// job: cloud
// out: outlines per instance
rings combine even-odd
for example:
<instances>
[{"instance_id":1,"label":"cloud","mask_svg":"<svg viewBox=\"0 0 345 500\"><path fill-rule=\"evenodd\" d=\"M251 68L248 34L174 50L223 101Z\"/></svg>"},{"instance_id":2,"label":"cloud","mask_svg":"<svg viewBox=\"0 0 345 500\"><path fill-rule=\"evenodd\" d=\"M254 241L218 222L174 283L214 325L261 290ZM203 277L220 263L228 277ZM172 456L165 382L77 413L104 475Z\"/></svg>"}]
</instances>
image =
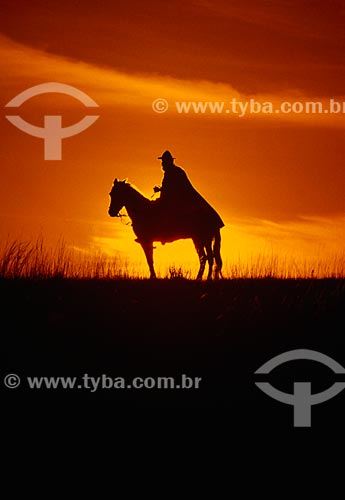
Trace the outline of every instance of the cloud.
<instances>
[{"instance_id":1,"label":"cloud","mask_svg":"<svg viewBox=\"0 0 345 500\"><path fill-rule=\"evenodd\" d=\"M209 107L206 113L189 113L190 116L216 120L239 120L240 109L250 109L250 100L261 103L261 111L250 114L246 111L244 119L304 123L311 125L344 127L344 115L338 114L268 113L263 110L277 109L282 102L315 102L314 98L292 90L284 95L270 94L253 95L241 93L229 84L221 82L217 83L205 80L190 80L146 74L126 73L54 55L18 43L0 35L0 71L7 76L0 84L6 92L22 90L24 80L26 87L44 82L56 81L76 86L88 93L102 106L117 106L141 112L153 114L151 103L158 98L165 98L169 103L169 116L178 115L175 102L186 102L190 101L208 103L224 102L226 106L235 101L241 103L242 108L236 107L238 114L213 113ZM330 101L316 99L324 106L328 106Z\"/></svg>"},{"instance_id":2,"label":"cloud","mask_svg":"<svg viewBox=\"0 0 345 500\"><path fill-rule=\"evenodd\" d=\"M218 0L216 3L209 0L193 0L193 3L197 9L206 11L209 15L218 16L236 21L242 23L252 25L267 30L287 35L291 37L318 39L325 41L342 35L341 23L334 21L344 17L344 11L340 2L337 4L333 2L333 10L325 13L323 0L314 0L312 10L309 5L305 5L301 1L296 5L292 5L291 2L284 2L280 1L270 2L258 2L255 0L248 0L239 4L231 3L227 0ZM320 16L320 10L323 15Z\"/></svg>"},{"instance_id":3,"label":"cloud","mask_svg":"<svg viewBox=\"0 0 345 500\"><path fill-rule=\"evenodd\" d=\"M232 225L238 241L245 241L248 246L246 254L250 254L255 248L255 253L259 252L272 252L278 255L285 256L299 260L329 261L331 256L334 260L339 257L345 258L345 214L339 214L331 217L301 216L295 220L282 222L275 222L270 220L253 218L237 218L232 221Z\"/></svg>"}]
</instances>

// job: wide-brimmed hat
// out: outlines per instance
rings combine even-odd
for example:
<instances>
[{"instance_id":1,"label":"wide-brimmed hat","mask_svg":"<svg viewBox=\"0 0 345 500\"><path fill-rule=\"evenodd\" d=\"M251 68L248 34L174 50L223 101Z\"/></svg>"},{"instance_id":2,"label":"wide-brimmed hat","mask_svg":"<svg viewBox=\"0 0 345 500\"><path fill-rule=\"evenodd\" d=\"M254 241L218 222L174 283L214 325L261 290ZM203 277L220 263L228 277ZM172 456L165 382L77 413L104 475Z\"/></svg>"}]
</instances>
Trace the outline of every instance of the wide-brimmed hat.
<instances>
[{"instance_id":1,"label":"wide-brimmed hat","mask_svg":"<svg viewBox=\"0 0 345 500\"><path fill-rule=\"evenodd\" d=\"M161 156L157 158L163 160L168 159L175 159L170 152L171 151L166 150L162 155L163 156Z\"/></svg>"}]
</instances>

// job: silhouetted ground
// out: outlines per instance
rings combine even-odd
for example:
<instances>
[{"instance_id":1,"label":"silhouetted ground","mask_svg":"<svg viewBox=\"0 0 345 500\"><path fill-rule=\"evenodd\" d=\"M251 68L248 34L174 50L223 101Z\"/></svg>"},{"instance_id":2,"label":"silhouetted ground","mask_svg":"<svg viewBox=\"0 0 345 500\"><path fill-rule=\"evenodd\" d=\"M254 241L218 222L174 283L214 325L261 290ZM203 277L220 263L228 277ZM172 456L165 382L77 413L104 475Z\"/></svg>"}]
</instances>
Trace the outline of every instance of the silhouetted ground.
<instances>
[{"instance_id":1,"label":"silhouetted ground","mask_svg":"<svg viewBox=\"0 0 345 500\"><path fill-rule=\"evenodd\" d=\"M66 400L83 398L97 402L104 401L119 408L209 408L230 410L232 418L239 423L247 422L259 424L292 426L292 408L267 397L255 385L254 371L271 358L285 351L302 348L315 350L326 354L345 366L345 280L289 280L267 279L222 280L218 282L198 282L181 279L161 280L53 280L0 280L1 300L1 379L7 372L21 376L22 382L18 389L0 389L13 402L25 397L32 402L40 400ZM29 389L25 377L43 376L80 377L86 373L90 376L124 377L130 382L133 377L175 377L178 383L183 375L202 378L199 389L99 389L94 392L87 389ZM328 368L311 361L293 361L277 369L266 379L281 390L292 392L293 380L312 381L312 392L318 392L332 385L335 376ZM344 420L345 390L340 395L312 409L313 424L317 425L329 419L340 422Z\"/></svg>"}]
</instances>

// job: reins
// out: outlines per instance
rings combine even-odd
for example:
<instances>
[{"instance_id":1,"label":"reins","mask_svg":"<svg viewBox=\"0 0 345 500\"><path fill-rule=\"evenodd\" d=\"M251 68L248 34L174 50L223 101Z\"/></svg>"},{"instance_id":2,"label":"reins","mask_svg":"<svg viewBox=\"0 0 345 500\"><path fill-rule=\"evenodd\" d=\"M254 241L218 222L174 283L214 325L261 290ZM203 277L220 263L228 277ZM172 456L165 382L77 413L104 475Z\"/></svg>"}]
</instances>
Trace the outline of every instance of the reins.
<instances>
[{"instance_id":1,"label":"reins","mask_svg":"<svg viewBox=\"0 0 345 500\"><path fill-rule=\"evenodd\" d=\"M129 214L124 214L118 213L117 216L118 217L120 218L122 224L127 225L125 226L130 225L132 225L131 221L126 222L122 219L129 216L127 215Z\"/></svg>"}]
</instances>

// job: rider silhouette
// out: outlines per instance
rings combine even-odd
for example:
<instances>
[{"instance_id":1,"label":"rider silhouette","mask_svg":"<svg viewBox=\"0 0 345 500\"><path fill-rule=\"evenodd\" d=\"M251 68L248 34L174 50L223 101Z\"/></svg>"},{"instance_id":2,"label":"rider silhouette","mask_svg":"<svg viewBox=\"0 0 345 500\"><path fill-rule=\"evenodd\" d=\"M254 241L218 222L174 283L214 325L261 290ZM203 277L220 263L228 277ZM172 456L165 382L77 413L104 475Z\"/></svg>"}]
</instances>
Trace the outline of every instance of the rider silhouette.
<instances>
[{"instance_id":1,"label":"rider silhouette","mask_svg":"<svg viewBox=\"0 0 345 500\"><path fill-rule=\"evenodd\" d=\"M180 167L174 164L174 158L168 149L157 159L160 159L164 173L161 187L155 186L153 189L155 193L160 192L160 197L156 202L160 206L162 215L167 217L168 221L173 223L179 225L182 219L185 226L189 227L189 224L194 224L194 218L200 220L201 214L205 223L208 223L215 227L221 228L225 225L218 214L198 192L194 187L188 178L186 172Z\"/></svg>"}]
</instances>

